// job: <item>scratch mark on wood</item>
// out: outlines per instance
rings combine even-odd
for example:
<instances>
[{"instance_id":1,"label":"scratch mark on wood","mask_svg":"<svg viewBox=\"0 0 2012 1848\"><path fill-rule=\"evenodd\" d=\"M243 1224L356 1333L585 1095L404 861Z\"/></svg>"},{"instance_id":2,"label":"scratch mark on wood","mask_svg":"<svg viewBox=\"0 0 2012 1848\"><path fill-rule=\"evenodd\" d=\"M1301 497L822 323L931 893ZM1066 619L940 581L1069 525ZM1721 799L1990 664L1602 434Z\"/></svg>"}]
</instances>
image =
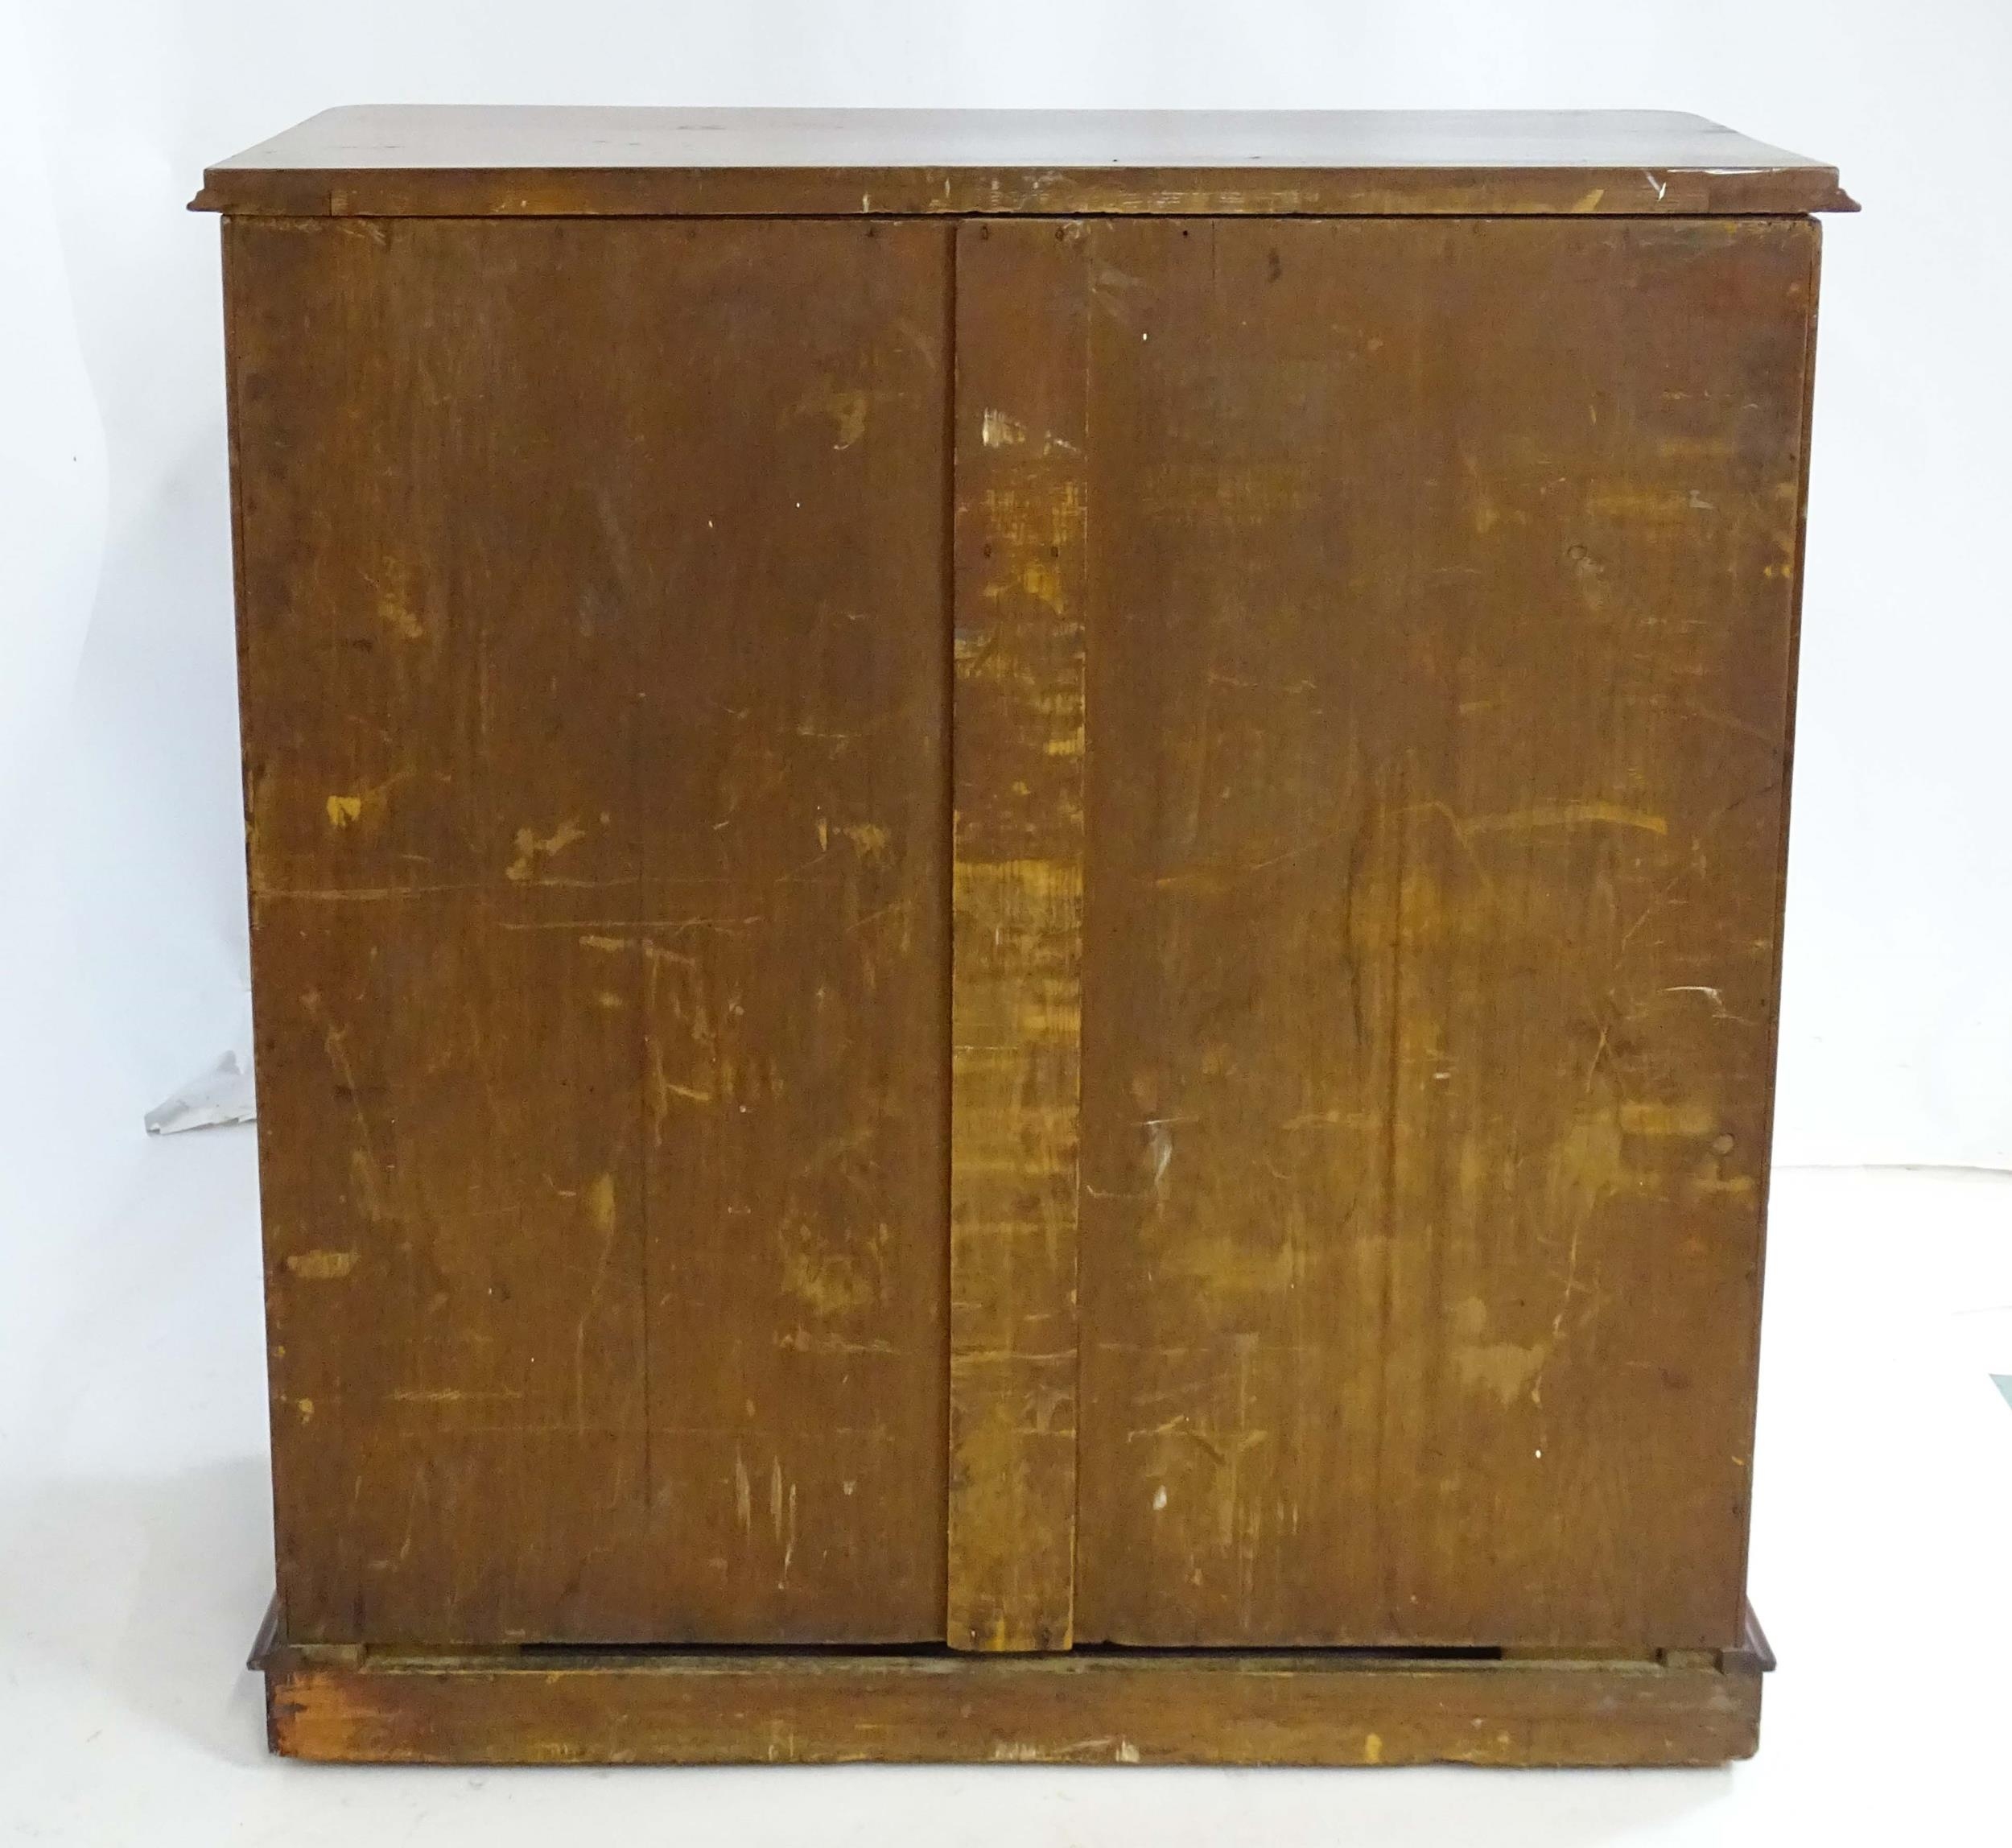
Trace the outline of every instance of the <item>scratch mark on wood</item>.
<instances>
[{"instance_id":1,"label":"scratch mark on wood","mask_svg":"<svg viewBox=\"0 0 2012 1848\"><path fill-rule=\"evenodd\" d=\"M1508 814L1469 818L1459 825L1466 832L1519 831L1598 823L1635 829L1658 835L1668 835L1668 823L1664 817L1602 800L1544 802Z\"/></svg>"}]
</instances>

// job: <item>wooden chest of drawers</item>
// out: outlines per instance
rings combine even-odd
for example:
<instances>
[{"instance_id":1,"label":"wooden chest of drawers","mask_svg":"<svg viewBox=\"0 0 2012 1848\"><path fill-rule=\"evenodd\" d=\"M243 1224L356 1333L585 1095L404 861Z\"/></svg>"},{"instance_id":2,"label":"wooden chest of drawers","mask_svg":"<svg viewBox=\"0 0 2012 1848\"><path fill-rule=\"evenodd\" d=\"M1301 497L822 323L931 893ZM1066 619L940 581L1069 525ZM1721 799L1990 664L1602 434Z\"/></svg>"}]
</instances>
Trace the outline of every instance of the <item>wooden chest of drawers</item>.
<instances>
[{"instance_id":1,"label":"wooden chest of drawers","mask_svg":"<svg viewBox=\"0 0 2012 1848\"><path fill-rule=\"evenodd\" d=\"M278 1532L276 1627L265 1651L276 1748L315 1757L464 1760L901 1757L1272 1762L1710 1763L1753 1749L1763 1657L1743 1587L1820 210L1849 208L1832 171L1684 117L917 117L444 109L335 111L208 174L224 235Z\"/></svg>"}]
</instances>

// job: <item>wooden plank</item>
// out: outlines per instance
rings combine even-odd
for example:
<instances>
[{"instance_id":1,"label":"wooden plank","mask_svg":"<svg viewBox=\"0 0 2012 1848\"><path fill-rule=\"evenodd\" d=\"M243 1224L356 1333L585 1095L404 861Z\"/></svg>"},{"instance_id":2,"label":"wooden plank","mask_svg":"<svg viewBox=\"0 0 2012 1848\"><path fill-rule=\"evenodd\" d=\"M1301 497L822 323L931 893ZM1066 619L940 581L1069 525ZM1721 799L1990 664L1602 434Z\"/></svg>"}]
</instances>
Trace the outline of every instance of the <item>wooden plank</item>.
<instances>
[{"instance_id":1,"label":"wooden plank","mask_svg":"<svg viewBox=\"0 0 2012 1848\"><path fill-rule=\"evenodd\" d=\"M1468 1644L1719 1648L1738 1642L1781 889L1780 853L1815 226L1808 222L1104 223L1091 233L1090 712L1083 1054L1082 1373L1078 1636L1162 1645Z\"/></svg>"},{"instance_id":2,"label":"wooden plank","mask_svg":"<svg viewBox=\"0 0 2012 1848\"><path fill-rule=\"evenodd\" d=\"M389 105L332 109L209 169L196 208L295 216L890 215L1000 212L1309 215L1565 212L1658 216L1857 209L1839 188L1836 170L1686 114L1653 111L1102 111L719 110Z\"/></svg>"},{"instance_id":3,"label":"wooden plank","mask_svg":"<svg viewBox=\"0 0 2012 1848\"><path fill-rule=\"evenodd\" d=\"M932 225L319 222L229 227L233 436L238 464L241 653L282 1609L302 1640L915 1640L940 1636L943 1595L948 652L943 577L950 230Z\"/></svg>"},{"instance_id":4,"label":"wooden plank","mask_svg":"<svg viewBox=\"0 0 2012 1848\"><path fill-rule=\"evenodd\" d=\"M1785 935L1783 929L1790 841L1800 637L1815 393L1823 226L1812 219L1808 233L1810 290L1803 368L1800 470L1796 496L1796 518L1791 573L1789 659L1791 665L1783 723L1778 837L1775 860L1777 912L1769 993L1779 1001ZM1780 1012L1777 1004L1768 1017L1765 1069L1769 1075L1762 1146L1772 1150L1778 1091L1773 1081L1779 1060ZM1749 1320L1744 1369L1748 1377L1758 1380L1763 1293L1756 1286L1746 1304ZM1756 1282L1763 1273L1773 1171L1771 1158L1758 1174L1760 1245L1756 1260ZM1758 1433L1758 1393L1750 1396L1742 1454L1752 1456ZM1775 1665L1749 1603L1743 1619L1767 1669ZM1746 1583L1751 1539L1750 1523L1742 1523L1740 1581Z\"/></svg>"},{"instance_id":5,"label":"wooden plank","mask_svg":"<svg viewBox=\"0 0 2012 1848\"><path fill-rule=\"evenodd\" d=\"M957 243L954 785L948 1640L959 1648L1064 1649L1071 1639L1077 1354L1075 1293L1083 750L1084 294L1082 227L1070 223L961 226Z\"/></svg>"},{"instance_id":6,"label":"wooden plank","mask_svg":"<svg viewBox=\"0 0 2012 1848\"><path fill-rule=\"evenodd\" d=\"M705 478L681 482L691 514L649 542L666 609L718 612L705 632L673 621L648 632L638 699L655 718L642 772L667 809L645 847L649 902L634 914L648 1039L640 1054L648 1156L653 1535L674 1566L658 1593L683 1636L731 1641L939 1639L942 1630L947 1324L943 1177L948 1157L949 617L946 580L951 241L947 226L834 224L680 227L647 291L718 304L678 325L658 307L654 366ZM629 412L639 436L665 414L645 402ZM614 908L608 934L630 935Z\"/></svg>"},{"instance_id":7,"label":"wooden plank","mask_svg":"<svg viewBox=\"0 0 2012 1848\"><path fill-rule=\"evenodd\" d=\"M401 1658L366 1651L361 1662L281 1648L266 1661L270 1740L279 1754L325 1761L446 1763L819 1763L862 1762L1360 1766L1447 1762L1498 1766L1713 1765L1751 1755L1757 1744L1762 1680L1750 1657L1679 1666L1651 1661L1425 1660L1339 1655L833 1655L550 1653Z\"/></svg>"}]
</instances>

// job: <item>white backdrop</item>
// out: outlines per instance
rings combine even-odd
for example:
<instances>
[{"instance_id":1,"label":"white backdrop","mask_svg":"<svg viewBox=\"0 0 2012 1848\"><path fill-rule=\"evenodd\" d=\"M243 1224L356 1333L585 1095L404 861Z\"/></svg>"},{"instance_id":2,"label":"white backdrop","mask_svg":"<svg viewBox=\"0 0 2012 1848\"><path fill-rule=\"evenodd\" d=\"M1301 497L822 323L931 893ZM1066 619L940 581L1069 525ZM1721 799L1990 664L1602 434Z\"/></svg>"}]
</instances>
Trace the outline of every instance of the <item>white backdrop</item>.
<instances>
[{"instance_id":1,"label":"white backdrop","mask_svg":"<svg viewBox=\"0 0 2012 1848\"><path fill-rule=\"evenodd\" d=\"M76 1748L127 1753L134 1712L229 1755L252 1751L255 1723L228 1656L266 1594L258 1277L246 1132L144 1143L141 1113L243 1031L245 964L216 220L183 212L204 165L332 103L394 101L898 105L1678 108L1837 164L1866 213L1827 224L1776 1157L1783 1163L2012 1165L2012 850L2004 691L2012 663L2012 584L2002 563L2012 500L2012 278L2002 159L2012 53L2008 0L1408 0L1373 6L1297 0L0 0L0 1693ZM1802 1528L1761 1520L1755 1560L1783 1611L1808 1593L1807 1651L1883 1572L1915 1623L1966 1649L1982 1619L1961 1600L2003 1574L1843 1551L1830 1581L1811 1568L1883 1507L1929 1509L1940 1529L1997 1542L2004 1520L1909 1488L1853 1503L1866 1451L1927 1456L1895 1361L1852 1400L1799 1370L1808 1431L1857 1420L1845 1435L1775 1445L1777 1512L1796 1507L1795 1464L1829 1459ZM1924 1255L1947 1217L1865 1194L1855 1244L1816 1177L1780 1254L1816 1345L1775 1351L1891 1361L1894 1293L1942 1289L1884 1260L1894 1225ZM46 1773L50 1816L86 1801L90 1779L27 1747L0 1771L0 1834L9 1780ZM77 1840L140 1839L158 1819L130 1776L128 1828L78 1822ZM2001 1245L2007 1182L1974 1194L1977 1248ZM1586 1841L1600 1832L1532 1809L1523 1841ZM1705 1788L1634 1784L1629 1803L1707 1803ZM97 1716L104 1699L133 1710L101 1748ZM1229 1786L1189 1784L1228 1827ZM1834 1685L1857 1685L1855 1614ZM1956 1603L1931 1622L1917 1600L1946 1586ZM1858 1320L1821 1293L1853 1285ZM1851 1722L1811 1747L1828 1765ZM253 1786L219 1784L220 1815ZM1829 1785L1800 1781L1792 1813Z\"/></svg>"}]
</instances>

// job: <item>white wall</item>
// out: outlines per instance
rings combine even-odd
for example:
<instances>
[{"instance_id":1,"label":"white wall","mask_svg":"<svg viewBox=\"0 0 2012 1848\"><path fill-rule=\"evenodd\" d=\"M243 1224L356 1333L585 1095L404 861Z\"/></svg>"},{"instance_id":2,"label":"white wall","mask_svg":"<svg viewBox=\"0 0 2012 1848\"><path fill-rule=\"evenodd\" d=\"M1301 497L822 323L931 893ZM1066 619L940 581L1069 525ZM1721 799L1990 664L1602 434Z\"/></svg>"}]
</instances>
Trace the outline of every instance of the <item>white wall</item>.
<instances>
[{"instance_id":1,"label":"white wall","mask_svg":"<svg viewBox=\"0 0 2012 1848\"><path fill-rule=\"evenodd\" d=\"M322 7L249 0L0 0L0 155L9 203L0 270L0 1214L47 1186L108 1186L145 1106L223 1046L241 1017L244 955L215 220L182 212L204 164L332 103L364 101L1089 106L1627 106L1685 108L1839 165L1866 214L1829 221L1809 551L1778 1153L1783 1161L2012 1164L2012 848L2003 695L2012 650L2002 550L2012 497L2003 150L2012 16L2005 0L1715 0L1633 9L1614 0L1412 0L1400 7L1292 3L757 0L706 7L668 0L356 0Z\"/></svg>"}]
</instances>

